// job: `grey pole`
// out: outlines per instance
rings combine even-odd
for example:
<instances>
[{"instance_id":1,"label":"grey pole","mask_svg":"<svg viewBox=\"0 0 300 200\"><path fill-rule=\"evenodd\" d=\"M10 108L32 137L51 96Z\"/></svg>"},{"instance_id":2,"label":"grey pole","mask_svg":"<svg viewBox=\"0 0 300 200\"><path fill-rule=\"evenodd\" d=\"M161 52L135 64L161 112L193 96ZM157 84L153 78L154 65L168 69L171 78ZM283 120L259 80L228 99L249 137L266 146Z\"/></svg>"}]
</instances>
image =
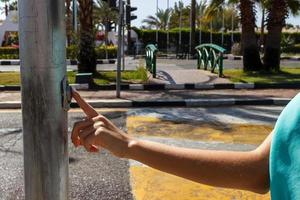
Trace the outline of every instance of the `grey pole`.
<instances>
[{"instance_id":1,"label":"grey pole","mask_svg":"<svg viewBox=\"0 0 300 200\"><path fill-rule=\"evenodd\" d=\"M120 98L121 94L121 68L122 62L121 64L122 54L122 34L124 14L124 4L122 0L119 0L119 14L118 31L118 47L117 64L117 69L116 86L116 97L119 98Z\"/></svg>"},{"instance_id":2,"label":"grey pole","mask_svg":"<svg viewBox=\"0 0 300 200\"><path fill-rule=\"evenodd\" d=\"M203 27L201 27L202 23L201 25L202 15L202 10L201 6L202 7L200 2L200 7L199 5L200 9L199 16L200 14L199 19L199 44L202 44L202 32L201 28Z\"/></svg>"},{"instance_id":3,"label":"grey pole","mask_svg":"<svg viewBox=\"0 0 300 200\"><path fill-rule=\"evenodd\" d=\"M167 29L167 56L169 52L169 17L171 16L168 16ZM169 11L169 0L167 0L167 8Z\"/></svg>"},{"instance_id":4,"label":"grey pole","mask_svg":"<svg viewBox=\"0 0 300 200\"><path fill-rule=\"evenodd\" d=\"M211 19L210 24L210 43L212 44L213 40L212 31L213 31L212 28L213 30L212 21Z\"/></svg>"},{"instance_id":5,"label":"grey pole","mask_svg":"<svg viewBox=\"0 0 300 200\"><path fill-rule=\"evenodd\" d=\"M73 25L74 31L76 34L77 30L77 0L73 0Z\"/></svg>"},{"instance_id":6,"label":"grey pole","mask_svg":"<svg viewBox=\"0 0 300 200\"><path fill-rule=\"evenodd\" d=\"M180 28L179 33L179 47L181 50L182 40L182 8L180 8L180 15L179 28Z\"/></svg>"},{"instance_id":7,"label":"grey pole","mask_svg":"<svg viewBox=\"0 0 300 200\"><path fill-rule=\"evenodd\" d=\"M221 41L223 47L224 45L224 38L225 24L225 18L224 11L226 10L222 9L222 43Z\"/></svg>"},{"instance_id":8,"label":"grey pole","mask_svg":"<svg viewBox=\"0 0 300 200\"><path fill-rule=\"evenodd\" d=\"M66 89L66 53L65 10L64 1L58 0L19 0L19 17L20 48L21 68L22 98L23 137L24 155L25 200L68 200L68 148L67 113L62 103L62 95Z\"/></svg>"},{"instance_id":9,"label":"grey pole","mask_svg":"<svg viewBox=\"0 0 300 200\"><path fill-rule=\"evenodd\" d=\"M156 26L156 43L158 47L159 34L158 36L158 23ZM158 14L158 0L156 2L156 14Z\"/></svg>"},{"instance_id":10,"label":"grey pole","mask_svg":"<svg viewBox=\"0 0 300 200\"><path fill-rule=\"evenodd\" d=\"M233 45L234 39L234 34L233 36L234 32L233 34L234 30L234 14L232 14L231 21L231 30L232 28L231 37L231 41Z\"/></svg>"},{"instance_id":11,"label":"grey pole","mask_svg":"<svg viewBox=\"0 0 300 200\"><path fill-rule=\"evenodd\" d=\"M122 29L122 71L126 70L125 69L125 26L123 26ZM128 46L127 47L128 49Z\"/></svg>"}]
</instances>

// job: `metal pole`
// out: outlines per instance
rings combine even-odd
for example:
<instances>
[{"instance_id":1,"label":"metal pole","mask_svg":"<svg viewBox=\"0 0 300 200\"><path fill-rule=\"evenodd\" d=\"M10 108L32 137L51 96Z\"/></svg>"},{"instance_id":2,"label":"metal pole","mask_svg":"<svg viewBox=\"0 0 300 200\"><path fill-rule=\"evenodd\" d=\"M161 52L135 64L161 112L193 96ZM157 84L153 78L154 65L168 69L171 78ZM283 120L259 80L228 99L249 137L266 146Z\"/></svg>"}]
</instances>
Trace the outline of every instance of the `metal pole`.
<instances>
[{"instance_id":1,"label":"metal pole","mask_svg":"<svg viewBox=\"0 0 300 200\"><path fill-rule=\"evenodd\" d=\"M212 30L213 26L212 25L212 19L210 22L210 41L211 45L213 41Z\"/></svg>"},{"instance_id":2,"label":"metal pole","mask_svg":"<svg viewBox=\"0 0 300 200\"><path fill-rule=\"evenodd\" d=\"M168 16L167 27L167 56L169 52L169 17L171 16ZM169 0L167 0L167 7L169 13Z\"/></svg>"},{"instance_id":3,"label":"metal pole","mask_svg":"<svg viewBox=\"0 0 300 200\"><path fill-rule=\"evenodd\" d=\"M225 18L224 11L225 11L223 8L222 13L222 43L221 41L223 47L224 45L224 36L225 26L224 28L225 24Z\"/></svg>"},{"instance_id":4,"label":"metal pole","mask_svg":"<svg viewBox=\"0 0 300 200\"><path fill-rule=\"evenodd\" d=\"M180 9L180 19L179 26L180 30L179 31L179 47L181 50L182 40L182 6Z\"/></svg>"},{"instance_id":5,"label":"metal pole","mask_svg":"<svg viewBox=\"0 0 300 200\"><path fill-rule=\"evenodd\" d=\"M202 42L202 32L201 28L203 27L201 27L202 23L201 25L202 15L202 7L201 3L199 4L200 6L199 5L200 9L199 16L200 14L199 19L199 43L201 46Z\"/></svg>"},{"instance_id":6,"label":"metal pole","mask_svg":"<svg viewBox=\"0 0 300 200\"><path fill-rule=\"evenodd\" d=\"M74 31L76 34L77 30L77 0L73 0L73 25Z\"/></svg>"},{"instance_id":7,"label":"metal pole","mask_svg":"<svg viewBox=\"0 0 300 200\"><path fill-rule=\"evenodd\" d=\"M126 70L125 69L125 26L123 26L122 29L122 71ZM128 46L127 47L128 49Z\"/></svg>"},{"instance_id":8,"label":"metal pole","mask_svg":"<svg viewBox=\"0 0 300 200\"><path fill-rule=\"evenodd\" d=\"M36 0L19 0L19 16L20 50L21 66L22 100L23 135L24 157L25 200L68 200L68 148L67 115L62 103L62 91L67 89L61 85L66 86L66 49L65 8L64 1L58 0L39 0L38 4Z\"/></svg>"},{"instance_id":9,"label":"metal pole","mask_svg":"<svg viewBox=\"0 0 300 200\"><path fill-rule=\"evenodd\" d=\"M158 24L156 24L156 43L158 47L159 34L158 36ZM158 0L156 2L156 14L158 14Z\"/></svg>"},{"instance_id":10,"label":"metal pole","mask_svg":"<svg viewBox=\"0 0 300 200\"><path fill-rule=\"evenodd\" d=\"M231 19L231 27L232 31L231 34L231 41L233 44L234 40L234 36L233 34L234 28L234 14L233 12ZM234 10L234 9L233 8L233 10Z\"/></svg>"},{"instance_id":11,"label":"metal pole","mask_svg":"<svg viewBox=\"0 0 300 200\"><path fill-rule=\"evenodd\" d=\"M121 94L121 70L122 48L122 31L124 15L124 5L123 1L119 0L119 14L118 31L118 47L117 64L117 69L116 86L116 97L119 98L120 98Z\"/></svg>"}]
</instances>

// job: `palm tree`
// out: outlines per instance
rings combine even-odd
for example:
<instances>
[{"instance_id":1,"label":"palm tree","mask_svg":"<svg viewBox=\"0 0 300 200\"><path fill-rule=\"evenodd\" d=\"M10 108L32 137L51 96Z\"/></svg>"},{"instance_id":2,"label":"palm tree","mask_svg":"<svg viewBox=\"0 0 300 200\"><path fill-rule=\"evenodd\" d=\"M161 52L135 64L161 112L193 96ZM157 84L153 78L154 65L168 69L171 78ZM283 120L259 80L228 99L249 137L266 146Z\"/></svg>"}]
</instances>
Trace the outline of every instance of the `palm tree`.
<instances>
[{"instance_id":1,"label":"palm tree","mask_svg":"<svg viewBox=\"0 0 300 200\"><path fill-rule=\"evenodd\" d=\"M264 69L268 71L272 69L276 71L280 71L280 60L281 46L280 48L282 28L285 26L286 17L287 18L290 12L294 15L299 14L300 8L300 0L270 0L269 8L269 12L267 18L267 24L268 34L266 40L265 50L264 55Z\"/></svg>"},{"instance_id":2,"label":"palm tree","mask_svg":"<svg viewBox=\"0 0 300 200\"><path fill-rule=\"evenodd\" d=\"M156 16L149 16L145 19L142 22L147 24L149 28L154 28L154 27L162 30L166 30L168 25L168 23L170 20L171 15L173 10L171 9L162 10L164 9L158 9L158 13L157 11Z\"/></svg>"},{"instance_id":3,"label":"palm tree","mask_svg":"<svg viewBox=\"0 0 300 200\"><path fill-rule=\"evenodd\" d=\"M93 22L93 0L78 0L79 4L79 15L80 29L79 56L79 60L78 71L81 72L96 72L96 65L95 40L95 36Z\"/></svg>"},{"instance_id":4,"label":"palm tree","mask_svg":"<svg viewBox=\"0 0 300 200\"><path fill-rule=\"evenodd\" d=\"M261 70L262 66L262 64L260 58L259 50L256 37L255 30L256 25L255 22L255 5L254 1L250 0L231 0L230 3L233 3L238 4L240 11L240 15L242 28L242 32L241 41L242 45L243 59L244 71L256 71ZM213 12L214 10L219 8L220 6L224 5L225 1L223 0L212 0L210 5L210 9L208 9L208 13Z\"/></svg>"}]
</instances>

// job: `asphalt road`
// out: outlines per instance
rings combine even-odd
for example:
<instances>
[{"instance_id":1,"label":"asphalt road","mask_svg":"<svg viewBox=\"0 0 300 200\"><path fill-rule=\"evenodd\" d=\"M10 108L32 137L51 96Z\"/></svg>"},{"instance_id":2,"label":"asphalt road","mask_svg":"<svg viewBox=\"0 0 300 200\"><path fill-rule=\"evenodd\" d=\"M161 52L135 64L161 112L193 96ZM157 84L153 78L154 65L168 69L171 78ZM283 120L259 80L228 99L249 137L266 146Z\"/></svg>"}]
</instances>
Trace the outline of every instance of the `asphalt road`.
<instances>
[{"instance_id":1,"label":"asphalt road","mask_svg":"<svg viewBox=\"0 0 300 200\"><path fill-rule=\"evenodd\" d=\"M132 163L127 160L121 160L116 158L106 151L103 151L99 154L88 154L82 148L75 149L71 143L69 147L70 164L69 168L70 186L70 199L74 199L83 200L87 199L92 200L101 199L106 200L129 200L134 199L131 188L129 168ZM245 106L247 107L228 107L206 108L160 108L134 109L124 110L120 109L116 110L107 110L101 112L123 129L127 129L126 120L129 116L155 116L165 120L170 120L180 122L199 122L216 123L220 122L225 123L248 123L274 125L277 118L283 108L279 107ZM23 182L23 163L22 126L21 111L0 111L0 200L24 199ZM200 145L203 148L212 149L247 150L255 148L253 145L225 145L221 143L210 143L185 140L161 138L149 138L152 140L178 146L191 147L195 148ZM74 122L83 118L82 112L72 110L69 114L69 131Z\"/></svg>"}]
</instances>

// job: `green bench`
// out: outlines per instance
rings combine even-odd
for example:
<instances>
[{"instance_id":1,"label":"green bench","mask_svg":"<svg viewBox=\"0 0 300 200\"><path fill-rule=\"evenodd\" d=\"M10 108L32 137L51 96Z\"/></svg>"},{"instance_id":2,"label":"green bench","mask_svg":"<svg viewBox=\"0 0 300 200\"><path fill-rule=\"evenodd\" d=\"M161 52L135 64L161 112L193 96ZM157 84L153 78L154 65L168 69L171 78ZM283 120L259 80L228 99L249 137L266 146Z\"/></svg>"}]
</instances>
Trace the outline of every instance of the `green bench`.
<instances>
[{"instance_id":1,"label":"green bench","mask_svg":"<svg viewBox=\"0 0 300 200\"><path fill-rule=\"evenodd\" d=\"M145 49L145 53L146 53L145 57L146 65L147 70L151 72L153 76L153 78L156 78L156 55L158 51L158 50L156 46L152 44L148 44Z\"/></svg>"},{"instance_id":2,"label":"green bench","mask_svg":"<svg viewBox=\"0 0 300 200\"><path fill-rule=\"evenodd\" d=\"M223 72L223 61L224 57L223 57L226 50L223 48L217 45L213 44L201 44L195 48L197 51L197 57L198 55L197 62L197 67L199 70L202 66L204 69L205 70L210 69L213 74L214 72L214 71L217 67L219 72L219 77L224 77Z\"/></svg>"}]
</instances>

